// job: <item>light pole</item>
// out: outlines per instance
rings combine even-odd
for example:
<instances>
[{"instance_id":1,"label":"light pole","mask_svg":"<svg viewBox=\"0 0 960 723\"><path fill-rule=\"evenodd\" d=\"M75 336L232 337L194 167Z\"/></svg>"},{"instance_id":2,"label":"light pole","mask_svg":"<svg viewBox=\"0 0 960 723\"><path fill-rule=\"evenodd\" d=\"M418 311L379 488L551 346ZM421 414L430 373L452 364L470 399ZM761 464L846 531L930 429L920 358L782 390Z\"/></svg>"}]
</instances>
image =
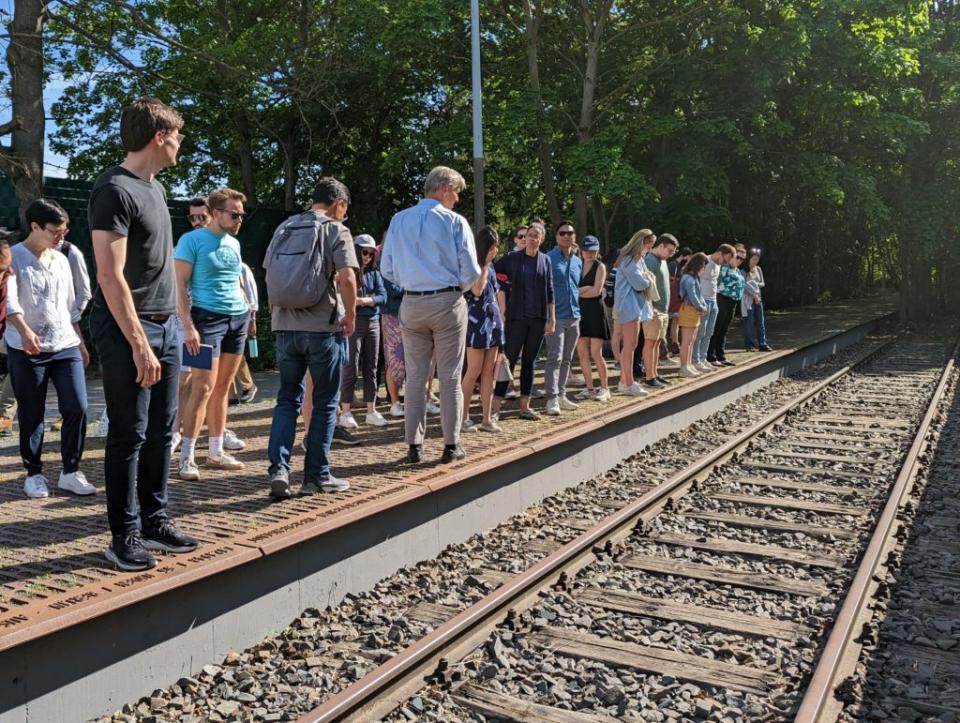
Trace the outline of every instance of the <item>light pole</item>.
<instances>
[{"instance_id":1,"label":"light pole","mask_svg":"<svg viewBox=\"0 0 960 723\"><path fill-rule=\"evenodd\" d=\"M479 9L479 0L471 0L472 56L472 99L473 121L473 159L474 181L474 222L477 229L485 225L483 150L482 112L481 97L480 44Z\"/></svg>"}]
</instances>

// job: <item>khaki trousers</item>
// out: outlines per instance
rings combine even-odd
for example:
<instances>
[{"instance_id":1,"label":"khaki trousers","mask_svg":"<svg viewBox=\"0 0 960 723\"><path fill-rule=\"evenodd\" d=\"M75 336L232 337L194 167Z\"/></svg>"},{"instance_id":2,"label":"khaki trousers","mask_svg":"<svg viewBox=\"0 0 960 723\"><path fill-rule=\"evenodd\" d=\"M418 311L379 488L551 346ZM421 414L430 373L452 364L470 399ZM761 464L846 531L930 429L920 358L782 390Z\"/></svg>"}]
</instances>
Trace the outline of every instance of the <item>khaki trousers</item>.
<instances>
[{"instance_id":1,"label":"khaki trousers","mask_svg":"<svg viewBox=\"0 0 960 723\"><path fill-rule=\"evenodd\" d=\"M405 418L405 442L410 445L423 443L426 427L426 391L432 356L435 348L440 389L441 421L445 445L458 445L463 407L461 376L465 347L467 320L467 306L461 292L451 291L428 296L405 295L401 303L399 315L403 340L406 369Z\"/></svg>"}]
</instances>

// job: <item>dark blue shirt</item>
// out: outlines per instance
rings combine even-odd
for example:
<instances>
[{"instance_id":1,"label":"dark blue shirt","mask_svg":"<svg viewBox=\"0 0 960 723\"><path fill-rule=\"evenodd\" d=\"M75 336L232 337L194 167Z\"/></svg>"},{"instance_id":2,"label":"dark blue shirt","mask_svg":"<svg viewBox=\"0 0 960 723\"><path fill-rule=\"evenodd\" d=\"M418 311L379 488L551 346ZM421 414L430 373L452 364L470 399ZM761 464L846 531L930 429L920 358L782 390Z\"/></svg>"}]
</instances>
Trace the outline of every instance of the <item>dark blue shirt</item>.
<instances>
[{"instance_id":1,"label":"dark blue shirt","mask_svg":"<svg viewBox=\"0 0 960 723\"><path fill-rule=\"evenodd\" d=\"M582 273L582 259L575 254L565 255L559 247L555 247L547 254L551 261L555 296L556 318L561 319L577 319L581 317L579 302L579 280Z\"/></svg>"},{"instance_id":2,"label":"dark blue shirt","mask_svg":"<svg viewBox=\"0 0 960 723\"><path fill-rule=\"evenodd\" d=\"M358 290L358 297L363 297L368 296L373 298L375 306L357 306L357 317L367 317L371 319L375 319L379 318L381 307L386 304L387 297L383 278L379 270L374 268L366 270L361 273L361 286Z\"/></svg>"}]
</instances>

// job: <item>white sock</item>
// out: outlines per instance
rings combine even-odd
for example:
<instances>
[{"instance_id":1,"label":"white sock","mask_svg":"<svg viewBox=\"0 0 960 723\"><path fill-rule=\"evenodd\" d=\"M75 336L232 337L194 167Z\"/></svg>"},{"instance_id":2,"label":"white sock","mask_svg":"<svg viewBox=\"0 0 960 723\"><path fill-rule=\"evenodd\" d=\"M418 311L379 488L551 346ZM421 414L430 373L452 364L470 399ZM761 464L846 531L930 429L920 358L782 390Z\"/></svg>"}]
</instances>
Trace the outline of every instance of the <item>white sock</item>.
<instances>
[{"instance_id":1,"label":"white sock","mask_svg":"<svg viewBox=\"0 0 960 723\"><path fill-rule=\"evenodd\" d=\"M223 436L214 437L212 435L209 439L209 451L208 456L214 459L220 459L223 454Z\"/></svg>"},{"instance_id":2,"label":"white sock","mask_svg":"<svg viewBox=\"0 0 960 723\"><path fill-rule=\"evenodd\" d=\"M193 457L196 443L196 438L189 438L183 437L181 443L180 461L181 463Z\"/></svg>"}]
</instances>

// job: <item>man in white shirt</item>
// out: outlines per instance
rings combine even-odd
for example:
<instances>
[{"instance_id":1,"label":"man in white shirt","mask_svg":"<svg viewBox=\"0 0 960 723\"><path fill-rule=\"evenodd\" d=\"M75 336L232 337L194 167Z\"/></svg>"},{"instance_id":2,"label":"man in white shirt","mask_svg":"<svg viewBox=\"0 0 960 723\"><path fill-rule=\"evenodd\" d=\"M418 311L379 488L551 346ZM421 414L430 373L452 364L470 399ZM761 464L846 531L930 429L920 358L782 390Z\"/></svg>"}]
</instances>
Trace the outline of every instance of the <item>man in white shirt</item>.
<instances>
[{"instance_id":1,"label":"man in white shirt","mask_svg":"<svg viewBox=\"0 0 960 723\"><path fill-rule=\"evenodd\" d=\"M709 256L707 265L700 274L701 290L704 300L707 305L707 310L702 317L698 333L693 345L692 364L697 370L705 372L712 371L716 368L707 362L707 351L714 329L718 315L717 296L717 282L721 265L731 260L736 253L734 247L728 244L721 244L716 252Z\"/></svg>"}]
</instances>

